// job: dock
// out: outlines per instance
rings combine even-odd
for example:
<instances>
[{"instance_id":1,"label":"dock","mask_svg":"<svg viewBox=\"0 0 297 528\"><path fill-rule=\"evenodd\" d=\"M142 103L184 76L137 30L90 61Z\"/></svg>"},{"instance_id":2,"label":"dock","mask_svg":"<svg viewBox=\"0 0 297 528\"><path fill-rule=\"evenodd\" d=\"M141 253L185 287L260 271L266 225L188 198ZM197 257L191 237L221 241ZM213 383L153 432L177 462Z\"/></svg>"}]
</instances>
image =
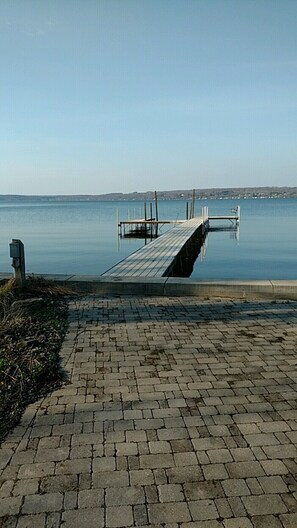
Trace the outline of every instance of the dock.
<instances>
[{"instance_id":1,"label":"dock","mask_svg":"<svg viewBox=\"0 0 297 528\"><path fill-rule=\"evenodd\" d=\"M209 221L214 220L228 220L232 222L230 223L236 223L236 224L240 222L240 206L238 206L234 209L232 209L232 213L234 214L228 215L209 215L208 212L208 207L204 208L206 209L205 213Z\"/></svg>"},{"instance_id":2,"label":"dock","mask_svg":"<svg viewBox=\"0 0 297 528\"><path fill-rule=\"evenodd\" d=\"M161 277L170 276L172 270L179 256L186 248L202 229L205 222L202 217L196 217L190 220L182 221L177 225L152 242L136 251L104 273L103 276L122 277L120 276L139 277Z\"/></svg>"},{"instance_id":3,"label":"dock","mask_svg":"<svg viewBox=\"0 0 297 528\"><path fill-rule=\"evenodd\" d=\"M102 274L102 276L113 277L143 277L157 278L174 276L187 277L191 275L194 263L202 248L209 228L209 221L228 220L233 224L239 225L240 217L240 208L233 209L231 215L209 216L208 207L202 207L202 215L184 220L160 220L152 218L140 218L132 220L129 219L118 223L120 237L132 236L151 240L151 242L133 253ZM159 224L174 224L173 228L158 237L158 228ZM216 230L225 230L227 227L217 227ZM124 232L127 227L128 233Z\"/></svg>"},{"instance_id":4,"label":"dock","mask_svg":"<svg viewBox=\"0 0 297 528\"><path fill-rule=\"evenodd\" d=\"M238 222L240 219L241 218L237 215L224 215L218 216L220 215L216 215L214 216L209 216L208 219L211 220L227 220L234 221Z\"/></svg>"}]
</instances>

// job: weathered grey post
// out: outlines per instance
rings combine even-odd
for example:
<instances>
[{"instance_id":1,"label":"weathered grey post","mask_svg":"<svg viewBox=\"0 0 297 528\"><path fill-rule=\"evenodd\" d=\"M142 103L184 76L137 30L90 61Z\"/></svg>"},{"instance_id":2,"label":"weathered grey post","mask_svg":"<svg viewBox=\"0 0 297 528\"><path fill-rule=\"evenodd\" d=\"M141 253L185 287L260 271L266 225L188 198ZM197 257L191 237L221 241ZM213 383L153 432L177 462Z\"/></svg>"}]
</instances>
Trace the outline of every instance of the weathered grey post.
<instances>
[{"instance_id":1,"label":"weathered grey post","mask_svg":"<svg viewBox=\"0 0 297 528\"><path fill-rule=\"evenodd\" d=\"M145 241L147 237L147 222L146 224L147 220L147 205L145 200L144 205L144 216L145 222L144 226L145 230L144 229L145 237Z\"/></svg>"},{"instance_id":2,"label":"weathered grey post","mask_svg":"<svg viewBox=\"0 0 297 528\"><path fill-rule=\"evenodd\" d=\"M12 266L14 269L14 274L18 285L22 286L25 281L25 262L24 245L21 240L16 239L12 239L12 241L10 244L10 256L12 259Z\"/></svg>"},{"instance_id":3,"label":"weathered grey post","mask_svg":"<svg viewBox=\"0 0 297 528\"><path fill-rule=\"evenodd\" d=\"M153 209L152 206L152 202L150 202L150 220L153 220L153 211L152 213Z\"/></svg>"},{"instance_id":4,"label":"weathered grey post","mask_svg":"<svg viewBox=\"0 0 297 528\"><path fill-rule=\"evenodd\" d=\"M158 204L157 191L154 192L155 203L155 207L156 223L156 238L158 235L158 219L159 221L158 212Z\"/></svg>"},{"instance_id":5,"label":"weathered grey post","mask_svg":"<svg viewBox=\"0 0 297 528\"><path fill-rule=\"evenodd\" d=\"M195 216L195 189L193 189L192 196L192 218L196 217Z\"/></svg>"}]
</instances>

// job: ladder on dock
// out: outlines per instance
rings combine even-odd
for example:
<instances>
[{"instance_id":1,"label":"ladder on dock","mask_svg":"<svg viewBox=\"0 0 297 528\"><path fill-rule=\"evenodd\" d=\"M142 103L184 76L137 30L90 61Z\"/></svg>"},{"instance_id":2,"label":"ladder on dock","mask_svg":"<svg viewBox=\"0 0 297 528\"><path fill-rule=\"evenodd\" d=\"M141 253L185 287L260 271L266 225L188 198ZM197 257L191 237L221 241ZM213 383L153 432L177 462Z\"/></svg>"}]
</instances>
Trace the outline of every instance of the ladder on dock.
<instances>
[{"instance_id":1,"label":"ladder on dock","mask_svg":"<svg viewBox=\"0 0 297 528\"><path fill-rule=\"evenodd\" d=\"M174 264L176 259L179 254L195 235L200 228L202 228L205 221L202 217L197 217L190 220L184 221L162 235L157 239L133 253L122 261L117 264L110 269L103 273L103 276L120 277L161 277L168 276Z\"/></svg>"}]
</instances>

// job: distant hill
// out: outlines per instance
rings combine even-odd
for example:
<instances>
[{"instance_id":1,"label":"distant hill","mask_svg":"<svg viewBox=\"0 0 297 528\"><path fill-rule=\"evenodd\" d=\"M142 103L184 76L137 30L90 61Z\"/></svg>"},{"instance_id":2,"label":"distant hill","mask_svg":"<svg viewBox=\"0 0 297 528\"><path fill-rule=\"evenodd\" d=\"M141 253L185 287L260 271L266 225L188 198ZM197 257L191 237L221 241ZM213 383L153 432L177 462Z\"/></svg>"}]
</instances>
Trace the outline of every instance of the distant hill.
<instances>
[{"instance_id":1,"label":"distant hill","mask_svg":"<svg viewBox=\"0 0 297 528\"><path fill-rule=\"evenodd\" d=\"M272 187L252 187L228 188L196 189L196 199L232 199L255 198L297 198L297 187ZM69 195L0 195L0 199L8 202L17 201L110 201L150 201L154 200L154 191L144 191L146 192L120 193L112 193L96 195L91 194ZM192 196L192 190L172 190L170 191L157 191L158 200L190 200Z\"/></svg>"}]
</instances>

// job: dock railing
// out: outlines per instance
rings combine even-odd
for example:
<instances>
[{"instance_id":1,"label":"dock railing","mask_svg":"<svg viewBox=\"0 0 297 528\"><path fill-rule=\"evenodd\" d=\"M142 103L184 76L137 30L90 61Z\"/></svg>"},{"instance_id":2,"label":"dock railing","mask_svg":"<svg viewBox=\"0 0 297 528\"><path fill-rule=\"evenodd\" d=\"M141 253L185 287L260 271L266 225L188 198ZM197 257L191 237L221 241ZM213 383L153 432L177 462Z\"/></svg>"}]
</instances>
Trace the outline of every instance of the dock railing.
<instances>
[{"instance_id":1,"label":"dock railing","mask_svg":"<svg viewBox=\"0 0 297 528\"><path fill-rule=\"evenodd\" d=\"M158 229L161 226L168 224L178 225L188 221L188 207L187 207L185 220L159 220L159 218L147 217L145 206L145 214L144 218L138 218L131 219L128 213L128 220L119 221L117 212L117 219L118 231L120 238L131 237L146 238L150 239L157 238L159 234ZM204 233L210 228L210 222L221 220L222 221L229 221L233 225L239 225L240 221L240 205L231 210L231 214L210 215L208 206L204 206L201 208L202 228Z\"/></svg>"}]
</instances>

